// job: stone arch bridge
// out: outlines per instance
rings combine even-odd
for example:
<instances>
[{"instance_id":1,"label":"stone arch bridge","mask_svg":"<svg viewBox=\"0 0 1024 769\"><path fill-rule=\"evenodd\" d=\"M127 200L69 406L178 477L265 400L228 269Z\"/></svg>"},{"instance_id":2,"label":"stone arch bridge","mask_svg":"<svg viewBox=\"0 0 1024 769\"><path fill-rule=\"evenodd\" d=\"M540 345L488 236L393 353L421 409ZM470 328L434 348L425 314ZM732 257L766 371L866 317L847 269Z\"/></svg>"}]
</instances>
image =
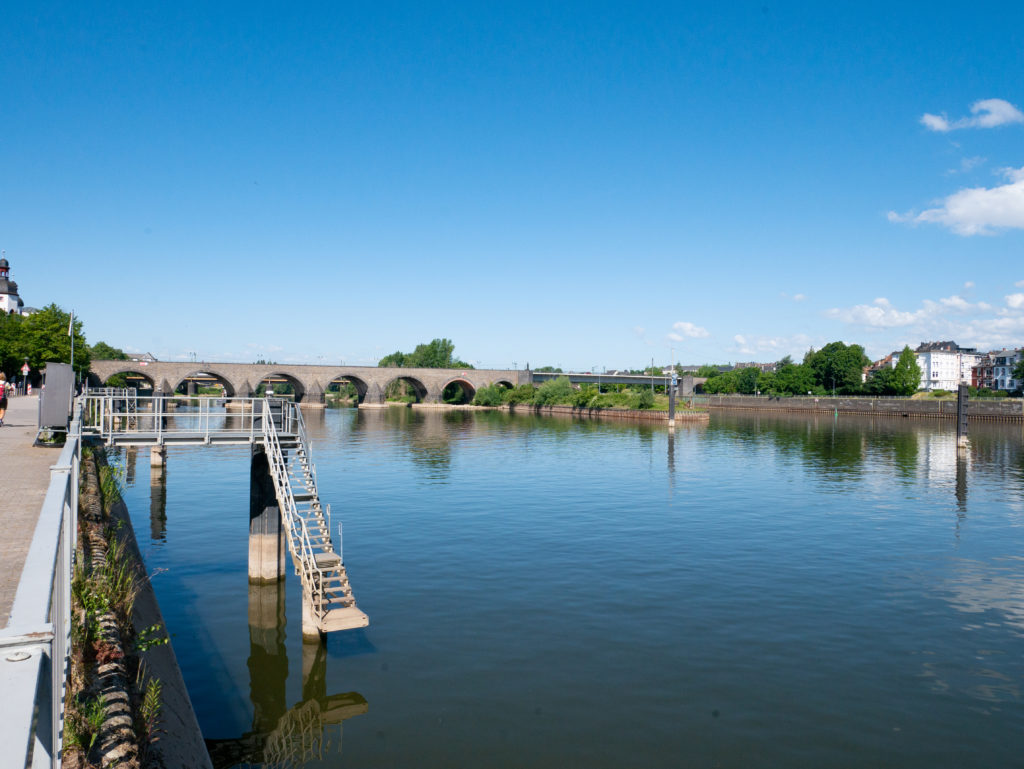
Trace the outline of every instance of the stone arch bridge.
<instances>
[{"instance_id":1,"label":"stone arch bridge","mask_svg":"<svg viewBox=\"0 0 1024 769\"><path fill-rule=\"evenodd\" d=\"M308 405L323 405L326 388L333 382L351 382L355 387L361 404L383 404L386 390L395 381L405 381L424 403L439 403L443 392L450 384L457 384L470 400L478 388L498 383L513 387L531 382L531 372L526 370L400 368L333 365L305 365L95 360L91 362L90 386L103 386L111 377L122 373L141 376L149 382L154 390L169 395L194 377L211 378L224 386L226 397L252 397L260 383L266 379L285 380L294 388L296 401Z\"/></svg>"}]
</instances>

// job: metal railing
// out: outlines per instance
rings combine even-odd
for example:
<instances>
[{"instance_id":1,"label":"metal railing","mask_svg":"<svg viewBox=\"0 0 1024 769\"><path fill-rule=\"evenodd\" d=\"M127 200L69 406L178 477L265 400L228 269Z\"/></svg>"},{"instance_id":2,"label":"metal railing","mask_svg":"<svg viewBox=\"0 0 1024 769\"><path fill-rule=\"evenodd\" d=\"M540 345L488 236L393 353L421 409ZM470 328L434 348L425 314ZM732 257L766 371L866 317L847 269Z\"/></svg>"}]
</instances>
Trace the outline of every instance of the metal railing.
<instances>
[{"instance_id":1,"label":"metal railing","mask_svg":"<svg viewBox=\"0 0 1024 769\"><path fill-rule=\"evenodd\" d=\"M60 767L63 741L63 719L71 629L71 578L77 534L79 471L81 452L80 404L70 424L65 445L56 464L51 467L50 481L23 570L7 627L0 631L0 733L5 735L4 750L0 752L0 769L34 767Z\"/></svg>"},{"instance_id":2,"label":"metal railing","mask_svg":"<svg viewBox=\"0 0 1024 769\"><path fill-rule=\"evenodd\" d=\"M158 396L140 397L134 395L97 393L91 391L83 397L83 432L101 437L106 443L131 442L144 442L160 445L177 442L206 443L231 440L241 442L262 441L263 433L261 425L264 398L226 398L177 396L173 397ZM276 418L285 420L278 428L288 432L294 432L297 408L282 408Z\"/></svg>"},{"instance_id":3,"label":"metal railing","mask_svg":"<svg viewBox=\"0 0 1024 769\"><path fill-rule=\"evenodd\" d=\"M323 591L324 577L333 570L321 568L316 559L317 550L313 544L307 522L298 510L278 433L279 429L286 434L295 436L305 448L307 460L310 464L311 477L308 487L318 505L319 501L300 408L294 403L283 402L279 420L272 412L270 402L264 400L262 426L264 433L264 444L283 522L288 533L288 546L305 591L310 598L311 608L318 622L323 620L326 613ZM330 525L328 518L325 522L327 532ZM322 508L319 513L322 519L324 514Z\"/></svg>"}]
</instances>

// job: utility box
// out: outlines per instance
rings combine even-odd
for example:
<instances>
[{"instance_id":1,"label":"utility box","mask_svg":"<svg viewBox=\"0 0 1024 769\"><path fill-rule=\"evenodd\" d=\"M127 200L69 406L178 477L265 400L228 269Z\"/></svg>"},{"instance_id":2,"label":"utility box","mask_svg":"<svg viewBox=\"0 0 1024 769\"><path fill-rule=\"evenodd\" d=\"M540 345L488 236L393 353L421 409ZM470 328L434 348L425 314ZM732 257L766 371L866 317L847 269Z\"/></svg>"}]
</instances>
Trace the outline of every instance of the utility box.
<instances>
[{"instance_id":1,"label":"utility box","mask_svg":"<svg viewBox=\"0 0 1024 769\"><path fill-rule=\"evenodd\" d=\"M67 429L72 411L72 405L74 393L74 374L70 364L47 362L44 372L43 388L40 392L38 410L38 430L54 429L63 431Z\"/></svg>"}]
</instances>

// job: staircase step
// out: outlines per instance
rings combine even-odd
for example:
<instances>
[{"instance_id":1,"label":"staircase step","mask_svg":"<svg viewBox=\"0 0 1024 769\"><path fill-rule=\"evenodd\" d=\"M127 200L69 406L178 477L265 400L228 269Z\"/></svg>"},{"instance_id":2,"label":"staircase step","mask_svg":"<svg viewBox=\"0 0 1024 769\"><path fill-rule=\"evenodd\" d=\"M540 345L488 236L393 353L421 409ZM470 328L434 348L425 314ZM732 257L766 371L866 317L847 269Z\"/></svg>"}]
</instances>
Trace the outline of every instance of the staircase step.
<instances>
[{"instance_id":1,"label":"staircase step","mask_svg":"<svg viewBox=\"0 0 1024 769\"><path fill-rule=\"evenodd\" d=\"M355 606L340 608L330 609L319 623L322 632L350 629L369 626L369 617Z\"/></svg>"},{"instance_id":2,"label":"staircase step","mask_svg":"<svg viewBox=\"0 0 1024 769\"><path fill-rule=\"evenodd\" d=\"M341 565L341 560L337 553L331 552L316 553L314 559L317 566L322 569Z\"/></svg>"}]
</instances>

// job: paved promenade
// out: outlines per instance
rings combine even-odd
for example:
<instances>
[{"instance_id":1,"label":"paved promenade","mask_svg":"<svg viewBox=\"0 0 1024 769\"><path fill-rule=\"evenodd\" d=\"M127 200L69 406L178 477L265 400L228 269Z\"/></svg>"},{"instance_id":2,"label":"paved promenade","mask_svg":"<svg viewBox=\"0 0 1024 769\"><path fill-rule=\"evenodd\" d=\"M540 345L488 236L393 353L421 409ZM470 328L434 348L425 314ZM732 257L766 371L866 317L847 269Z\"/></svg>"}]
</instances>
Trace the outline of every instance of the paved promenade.
<instances>
[{"instance_id":1,"label":"paved promenade","mask_svg":"<svg viewBox=\"0 0 1024 769\"><path fill-rule=\"evenodd\" d=\"M32 444L36 434L38 398L34 396L10 397L8 411L0 431L0 627L7 626L20 577L49 482L49 468L59 460L59 449L34 448Z\"/></svg>"}]
</instances>

